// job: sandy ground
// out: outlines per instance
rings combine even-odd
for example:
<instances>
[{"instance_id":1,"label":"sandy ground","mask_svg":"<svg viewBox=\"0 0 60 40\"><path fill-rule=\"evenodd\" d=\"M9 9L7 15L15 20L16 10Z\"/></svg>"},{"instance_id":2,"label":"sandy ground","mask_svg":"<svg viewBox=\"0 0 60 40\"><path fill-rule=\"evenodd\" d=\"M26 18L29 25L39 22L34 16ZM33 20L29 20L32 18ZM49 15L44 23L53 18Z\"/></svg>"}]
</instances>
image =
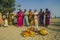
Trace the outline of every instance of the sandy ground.
<instances>
[{"instance_id":1,"label":"sandy ground","mask_svg":"<svg viewBox=\"0 0 60 40\"><path fill-rule=\"evenodd\" d=\"M11 25L13 26L9 26L5 28L6 27L0 27L0 40L60 40L60 19L56 20L58 19L52 19L51 22L51 26L50 24L48 28L46 28L48 32L48 35L45 36L41 35L37 35L34 37L24 37L21 35L22 31L26 30L28 27L22 26L21 28ZM42 29L44 27L39 26L39 29Z\"/></svg>"}]
</instances>

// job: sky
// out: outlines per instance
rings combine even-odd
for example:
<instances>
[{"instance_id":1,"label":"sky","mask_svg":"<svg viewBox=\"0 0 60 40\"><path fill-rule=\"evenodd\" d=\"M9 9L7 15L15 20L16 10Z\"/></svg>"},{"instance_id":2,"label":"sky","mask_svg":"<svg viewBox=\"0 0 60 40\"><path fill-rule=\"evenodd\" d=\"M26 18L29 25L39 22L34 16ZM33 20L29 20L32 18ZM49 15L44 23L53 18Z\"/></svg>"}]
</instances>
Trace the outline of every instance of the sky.
<instances>
[{"instance_id":1,"label":"sky","mask_svg":"<svg viewBox=\"0 0 60 40\"><path fill-rule=\"evenodd\" d=\"M15 12L19 11L17 10L19 9L23 9L21 10L27 9L27 11L30 9L32 9L33 12L36 8L39 12L40 9L43 9L44 12L47 7L50 11L51 12L51 16L55 17L53 16L57 15L55 16L60 17L60 0L15 0L15 5L16 3L15 8L16 6L16 11ZM21 7L17 7L17 5L21 5Z\"/></svg>"}]
</instances>

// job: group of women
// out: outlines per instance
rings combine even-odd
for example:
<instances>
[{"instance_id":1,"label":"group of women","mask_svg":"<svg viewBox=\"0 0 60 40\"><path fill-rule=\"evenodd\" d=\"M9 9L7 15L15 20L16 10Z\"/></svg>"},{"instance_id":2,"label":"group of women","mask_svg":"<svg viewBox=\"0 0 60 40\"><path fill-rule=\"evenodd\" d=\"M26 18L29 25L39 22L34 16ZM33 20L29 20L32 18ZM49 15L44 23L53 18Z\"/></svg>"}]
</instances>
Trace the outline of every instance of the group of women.
<instances>
[{"instance_id":1,"label":"group of women","mask_svg":"<svg viewBox=\"0 0 60 40\"><path fill-rule=\"evenodd\" d=\"M47 27L50 23L50 12L47 8L45 12L44 12L41 8L39 12L36 10L35 9L33 13L31 9L27 12L26 8L25 10L24 8L24 12L20 9L18 13L17 14L17 20L18 22L17 23L20 28L23 24L23 20L26 27L27 26L31 26L31 27L35 25L37 29L38 27L38 25L45 26ZM44 21L45 18L45 23Z\"/></svg>"},{"instance_id":2,"label":"group of women","mask_svg":"<svg viewBox=\"0 0 60 40\"><path fill-rule=\"evenodd\" d=\"M17 12L17 15L15 16L15 18L12 19L12 16L13 16L12 13L10 13L8 14L8 18L5 16L3 17L3 19L2 19L1 13L0 14L1 17L0 17L0 26L2 24L2 20L4 20L4 26L8 26L8 25L11 25L17 21L17 25L18 27L22 27L24 24L25 26L31 26L32 27L32 26L35 26L37 29L40 24L40 26L46 26L47 27L50 24L50 11L48 9L45 10L45 12L41 8L39 12L37 10L34 10L34 12L33 13L31 9L27 12L27 10L25 8L23 12L20 8L19 11ZM16 20L15 22L12 21ZM16 20L17 19L17 20Z\"/></svg>"}]
</instances>

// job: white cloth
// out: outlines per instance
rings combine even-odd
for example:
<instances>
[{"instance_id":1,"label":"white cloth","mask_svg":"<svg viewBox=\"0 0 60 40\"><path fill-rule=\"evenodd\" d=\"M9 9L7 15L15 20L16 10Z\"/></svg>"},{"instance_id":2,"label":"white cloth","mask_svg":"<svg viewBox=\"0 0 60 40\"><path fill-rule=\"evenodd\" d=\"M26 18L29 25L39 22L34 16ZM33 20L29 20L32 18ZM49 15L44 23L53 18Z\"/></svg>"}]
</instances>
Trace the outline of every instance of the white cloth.
<instances>
[{"instance_id":1,"label":"white cloth","mask_svg":"<svg viewBox=\"0 0 60 40\"><path fill-rule=\"evenodd\" d=\"M37 17L38 12L34 12L34 16L35 14L34 18L35 24L35 28L39 29L38 28L38 15Z\"/></svg>"},{"instance_id":2,"label":"white cloth","mask_svg":"<svg viewBox=\"0 0 60 40\"><path fill-rule=\"evenodd\" d=\"M6 18L4 21L4 26L8 26L8 20Z\"/></svg>"}]
</instances>

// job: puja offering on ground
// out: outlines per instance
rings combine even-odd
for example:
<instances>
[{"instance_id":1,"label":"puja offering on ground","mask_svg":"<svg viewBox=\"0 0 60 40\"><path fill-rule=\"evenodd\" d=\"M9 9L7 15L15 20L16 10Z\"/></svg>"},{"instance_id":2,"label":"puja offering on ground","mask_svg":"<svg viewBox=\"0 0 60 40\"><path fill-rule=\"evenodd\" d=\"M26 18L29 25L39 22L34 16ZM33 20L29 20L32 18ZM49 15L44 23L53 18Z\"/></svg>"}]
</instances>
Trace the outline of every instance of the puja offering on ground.
<instances>
[{"instance_id":1,"label":"puja offering on ground","mask_svg":"<svg viewBox=\"0 0 60 40\"><path fill-rule=\"evenodd\" d=\"M26 37L31 36L35 36L36 35L35 32L28 29L27 30L23 32L23 36Z\"/></svg>"},{"instance_id":2,"label":"puja offering on ground","mask_svg":"<svg viewBox=\"0 0 60 40\"><path fill-rule=\"evenodd\" d=\"M38 29L37 32L33 31L32 29L28 29L26 30L22 34L25 37L28 37L31 36L32 37L33 36L33 37L39 34L44 35L44 36L48 34L47 30L46 29L41 29L41 30L39 30L39 33L38 33ZM38 33L38 34L35 33Z\"/></svg>"},{"instance_id":3,"label":"puja offering on ground","mask_svg":"<svg viewBox=\"0 0 60 40\"><path fill-rule=\"evenodd\" d=\"M48 33L46 29L41 29L40 32L41 35L47 35Z\"/></svg>"}]
</instances>

